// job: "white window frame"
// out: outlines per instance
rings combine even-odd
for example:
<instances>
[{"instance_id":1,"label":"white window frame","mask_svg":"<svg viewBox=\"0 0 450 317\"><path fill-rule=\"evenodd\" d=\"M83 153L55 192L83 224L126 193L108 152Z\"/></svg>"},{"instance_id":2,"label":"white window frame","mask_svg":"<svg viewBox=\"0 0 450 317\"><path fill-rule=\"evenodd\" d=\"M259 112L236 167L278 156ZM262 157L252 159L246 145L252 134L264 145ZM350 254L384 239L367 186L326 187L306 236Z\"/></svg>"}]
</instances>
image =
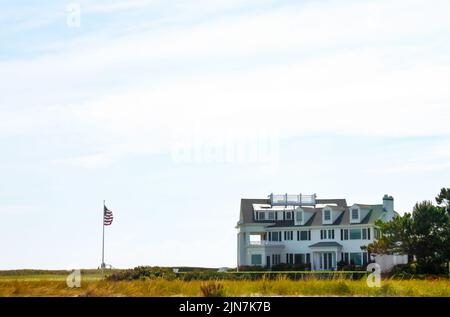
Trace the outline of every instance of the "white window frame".
<instances>
[{"instance_id":1,"label":"white window frame","mask_svg":"<svg viewBox=\"0 0 450 317\"><path fill-rule=\"evenodd\" d=\"M363 238L363 236L362 232L363 228L350 228L349 231L349 235L348 233L349 240L363 240L362 236ZM358 239L352 239L351 236L351 231L353 230L359 230L360 236L360 238Z\"/></svg>"},{"instance_id":2,"label":"white window frame","mask_svg":"<svg viewBox=\"0 0 450 317\"><path fill-rule=\"evenodd\" d=\"M311 230L309 229L307 230L298 230L299 234L298 232L298 241L310 241L311 239ZM306 239L302 239L301 236L302 236L302 232L306 232Z\"/></svg>"},{"instance_id":3,"label":"white window frame","mask_svg":"<svg viewBox=\"0 0 450 317\"><path fill-rule=\"evenodd\" d=\"M301 210L296 210L294 216L294 224L297 225L303 225L304 223L304 211L300 209ZM301 221L299 221L298 222L297 213L301 213Z\"/></svg>"},{"instance_id":4,"label":"white window frame","mask_svg":"<svg viewBox=\"0 0 450 317\"><path fill-rule=\"evenodd\" d=\"M358 207L354 207L350 209L350 223L360 223L361 211L362 210ZM358 215L358 218L353 218L353 211L357 211Z\"/></svg>"},{"instance_id":5,"label":"white window frame","mask_svg":"<svg viewBox=\"0 0 450 317\"><path fill-rule=\"evenodd\" d=\"M335 232L334 228L332 229L327 229L328 233L327 231L327 239L330 240L335 240ZM333 235L332 236L332 237L329 236ZM333 234L330 234L331 233Z\"/></svg>"},{"instance_id":6,"label":"white window frame","mask_svg":"<svg viewBox=\"0 0 450 317\"><path fill-rule=\"evenodd\" d=\"M332 222L332 210L328 208L326 208L322 210L322 220L323 224L331 224ZM329 213L330 219L325 219L325 216L327 210Z\"/></svg>"},{"instance_id":7,"label":"white window frame","mask_svg":"<svg viewBox=\"0 0 450 317\"><path fill-rule=\"evenodd\" d=\"M286 239L283 240L287 241L293 241L293 239L294 235L292 230L288 230L284 232Z\"/></svg>"},{"instance_id":8,"label":"white window frame","mask_svg":"<svg viewBox=\"0 0 450 317\"><path fill-rule=\"evenodd\" d=\"M253 253L252 255L251 253L250 259L251 265L254 266L262 266L263 264L263 258L262 254L258 253ZM258 264L254 264L253 261L253 256L259 256L260 258L260 263Z\"/></svg>"}]
</instances>

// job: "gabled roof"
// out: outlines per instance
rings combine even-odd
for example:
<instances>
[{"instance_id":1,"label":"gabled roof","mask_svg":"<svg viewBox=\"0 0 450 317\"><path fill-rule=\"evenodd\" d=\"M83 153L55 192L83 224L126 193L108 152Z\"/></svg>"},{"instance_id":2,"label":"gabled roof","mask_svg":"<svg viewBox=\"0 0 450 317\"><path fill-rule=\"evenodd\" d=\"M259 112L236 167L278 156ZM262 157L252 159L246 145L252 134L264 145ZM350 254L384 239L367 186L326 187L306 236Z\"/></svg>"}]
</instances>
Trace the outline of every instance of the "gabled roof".
<instances>
[{"instance_id":1,"label":"gabled roof","mask_svg":"<svg viewBox=\"0 0 450 317\"><path fill-rule=\"evenodd\" d=\"M370 207L366 209L370 209L370 210L364 219L361 220L362 225L363 224L374 223L378 220L382 218L387 212L383 209L383 205L382 204L380 205L365 205Z\"/></svg>"},{"instance_id":2,"label":"gabled roof","mask_svg":"<svg viewBox=\"0 0 450 317\"><path fill-rule=\"evenodd\" d=\"M321 226L326 226L349 225L349 226L361 224L372 224L376 221L385 217L387 213L384 211L382 203L378 205L356 204L364 209L368 209L369 211L366 216L362 219L360 223L350 223L350 208L348 207L345 199L317 199L316 204L334 204L338 206L335 209L343 211L337 219L331 224L323 224L321 213L324 208L304 207L300 207L305 211L312 212L312 215L308 221L302 226L296 226L294 220L273 220L255 221L254 216L253 204L270 204L270 199L241 199L240 214L240 223L247 224L252 223L267 224L271 227L288 227L293 226L298 227Z\"/></svg>"},{"instance_id":3,"label":"gabled roof","mask_svg":"<svg viewBox=\"0 0 450 317\"><path fill-rule=\"evenodd\" d=\"M316 204L335 204L338 206L347 207L347 204L346 199L316 199Z\"/></svg>"},{"instance_id":4,"label":"gabled roof","mask_svg":"<svg viewBox=\"0 0 450 317\"><path fill-rule=\"evenodd\" d=\"M375 205L362 204L357 203L353 204L356 205L362 209L370 209Z\"/></svg>"},{"instance_id":5,"label":"gabled roof","mask_svg":"<svg viewBox=\"0 0 450 317\"><path fill-rule=\"evenodd\" d=\"M253 206L254 203L259 204L270 204L270 200L268 199L241 199L240 214L240 222L245 223L254 223Z\"/></svg>"}]
</instances>

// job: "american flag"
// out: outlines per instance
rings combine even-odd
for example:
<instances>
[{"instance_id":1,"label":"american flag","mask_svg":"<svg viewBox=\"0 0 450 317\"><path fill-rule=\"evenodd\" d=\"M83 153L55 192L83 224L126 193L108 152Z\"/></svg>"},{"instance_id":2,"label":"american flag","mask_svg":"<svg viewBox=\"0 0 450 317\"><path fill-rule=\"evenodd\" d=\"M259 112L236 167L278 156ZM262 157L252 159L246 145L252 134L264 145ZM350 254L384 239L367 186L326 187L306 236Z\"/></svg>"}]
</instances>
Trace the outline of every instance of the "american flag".
<instances>
[{"instance_id":1,"label":"american flag","mask_svg":"<svg viewBox=\"0 0 450 317\"><path fill-rule=\"evenodd\" d=\"M112 224L113 220L113 215L112 211L108 210L106 206L104 206L104 225L106 225L107 226Z\"/></svg>"}]
</instances>

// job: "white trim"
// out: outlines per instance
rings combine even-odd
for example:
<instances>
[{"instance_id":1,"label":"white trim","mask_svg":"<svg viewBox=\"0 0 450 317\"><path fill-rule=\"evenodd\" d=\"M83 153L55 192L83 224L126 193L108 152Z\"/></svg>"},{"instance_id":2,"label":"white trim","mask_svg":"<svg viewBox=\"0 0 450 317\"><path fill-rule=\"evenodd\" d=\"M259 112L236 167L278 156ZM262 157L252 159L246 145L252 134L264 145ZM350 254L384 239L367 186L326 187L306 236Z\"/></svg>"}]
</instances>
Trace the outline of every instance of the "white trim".
<instances>
[{"instance_id":1,"label":"white trim","mask_svg":"<svg viewBox=\"0 0 450 317\"><path fill-rule=\"evenodd\" d=\"M360 223L361 221L361 209L358 205L354 205L349 208L350 216L349 214L350 219L350 223L352 224L356 223ZM358 218L356 219L353 218L353 210L358 210Z\"/></svg>"},{"instance_id":2,"label":"white trim","mask_svg":"<svg viewBox=\"0 0 450 317\"><path fill-rule=\"evenodd\" d=\"M327 207L326 207L322 209L322 223L325 224L332 224L333 220L333 210L331 208ZM329 213L329 218L327 221L325 218L325 212L328 211Z\"/></svg>"}]
</instances>

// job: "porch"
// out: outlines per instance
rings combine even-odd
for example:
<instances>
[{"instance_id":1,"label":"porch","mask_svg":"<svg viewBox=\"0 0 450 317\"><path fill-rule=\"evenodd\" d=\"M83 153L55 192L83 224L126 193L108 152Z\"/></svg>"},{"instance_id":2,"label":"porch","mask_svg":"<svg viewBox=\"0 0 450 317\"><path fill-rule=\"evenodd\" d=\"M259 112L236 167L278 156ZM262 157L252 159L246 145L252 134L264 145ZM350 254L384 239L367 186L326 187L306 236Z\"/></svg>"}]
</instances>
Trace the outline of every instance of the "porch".
<instances>
[{"instance_id":1,"label":"porch","mask_svg":"<svg viewBox=\"0 0 450 317\"><path fill-rule=\"evenodd\" d=\"M342 245L333 241L328 242L321 242L308 246L311 250L311 270L337 270L337 264L342 249Z\"/></svg>"}]
</instances>

